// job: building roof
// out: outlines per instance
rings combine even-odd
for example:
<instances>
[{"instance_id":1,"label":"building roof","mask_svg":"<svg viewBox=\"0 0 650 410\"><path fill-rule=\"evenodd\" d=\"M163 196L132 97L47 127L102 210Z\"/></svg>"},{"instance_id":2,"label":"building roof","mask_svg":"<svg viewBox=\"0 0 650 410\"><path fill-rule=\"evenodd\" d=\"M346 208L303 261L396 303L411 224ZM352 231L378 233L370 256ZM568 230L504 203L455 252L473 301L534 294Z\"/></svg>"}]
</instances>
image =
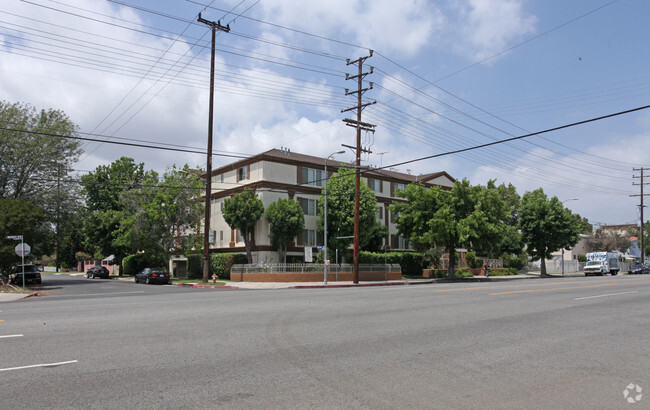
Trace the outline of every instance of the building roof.
<instances>
[{"instance_id":1,"label":"building roof","mask_svg":"<svg viewBox=\"0 0 650 410\"><path fill-rule=\"evenodd\" d=\"M235 169L248 164L266 160L276 162L300 165L311 165L319 168L324 167L325 158L299 153L292 152L288 149L272 149L256 155L232 163L213 170L212 175L219 174L227 170ZM445 171L442 171L420 175L413 175L383 168L364 167L364 172L365 176L374 176L378 178L401 180L407 183L419 182L428 183L436 178L447 177L452 183L456 180ZM333 159L329 159L327 163L329 167L335 168L349 166L349 163L340 161Z\"/></svg>"}]
</instances>

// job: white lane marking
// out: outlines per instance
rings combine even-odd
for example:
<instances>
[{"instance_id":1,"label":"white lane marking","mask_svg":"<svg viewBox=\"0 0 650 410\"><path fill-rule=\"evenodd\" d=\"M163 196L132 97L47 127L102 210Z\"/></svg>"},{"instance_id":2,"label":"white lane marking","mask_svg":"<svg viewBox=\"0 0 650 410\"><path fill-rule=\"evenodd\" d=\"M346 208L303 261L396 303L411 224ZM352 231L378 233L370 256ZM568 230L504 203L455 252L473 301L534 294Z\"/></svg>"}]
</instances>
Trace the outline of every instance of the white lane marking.
<instances>
[{"instance_id":1,"label":"white lane marking","mask_svg":"<svg viewBox=\"0 0 650 410\"><path fill-rule=\"evenodd\" d=\"M89 294L69 295L56 295L48 296L48 298L61 297L74 297L93 296L114 295L126 294L130 294L145 293L145 291L133 291L129 292L122 292L100 293Z\"/></svg>"},{"instance_id":2,"label":"white lane marking","mask_svg":"<svg viewBox=\"0 0 650 410\"><path fill-rule=\"evenodd\" d=\"M597 298L612 296L628 294L638 293L638 291L631 291L629 292L624 292L607 294L592 296L586 297L576 298L573 300L581 300Z\"/></svg>"},{"instance_id":3,"label":"white lane marking","mask_svg":"<svg viewBox=\"0 0 650 410\"><path fill-rule=\"evenodd\" d=\"M16 334L14 335L6 335L0 336L0 339L5 338L9 338L22 337L25 335L21 334Z\"/></svg>"},{"instance_id":4,"label":"white lane marking","mask_svg":"<svg viewBox=\"0 0 650 410\"><path fill-rule=\"evenodd\" d=\"M73 361L59 362L58 363L40 364L32 365L17 367L0 369L0 372L5 371L21 370L24 369L42 367L52 367L69 364L77 363L79 361L75 360L71 360Z\"/></svg>"}]
</instances>

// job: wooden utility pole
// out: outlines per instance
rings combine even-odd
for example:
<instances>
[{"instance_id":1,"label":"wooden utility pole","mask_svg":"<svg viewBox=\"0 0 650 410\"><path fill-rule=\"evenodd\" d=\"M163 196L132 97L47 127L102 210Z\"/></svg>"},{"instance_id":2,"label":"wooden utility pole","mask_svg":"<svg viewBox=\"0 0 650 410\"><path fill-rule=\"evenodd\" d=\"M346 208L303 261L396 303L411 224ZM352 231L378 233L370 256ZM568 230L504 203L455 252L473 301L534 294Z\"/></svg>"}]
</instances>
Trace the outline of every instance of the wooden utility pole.
<instances>
[{"instance_id":1,"label":"wooden utility pole","mask_svg":"<svg viewBox=\"0 0 650 410\"><path fill-rule=\"evenodd\" d=\"M633 171L640 171L640 176L633 175L633 178L640 178L640 183L634 183L632 184L640 186L640 195L629 195L632 197L640 197L640 240L641 262L642 264L645 263L644 238L644 196L648 196L650 194L644 194L643 189L644 185L648 185L650 183L644 183L643 181L645 168L642 167L638 169L634 168L633 167Z\"/></svg>"},{"instance_id":2,"label":"wooden utility pole","mask_svg":"<svg viewBox=\"0 0 650 410\"><path fill-rule=\"evenodd\" d=\"M343 119L346 125L356 128L356 157L355 190L354 232L353 269L353 283L358 283L359 279L359 263L358 259L359 253L359 241L360 229L359 224L360 214L360 161L362 149L361 144L361 130L373 132L376 125L362 122L362 109L377 102L375 101L363 103L362 98L363 94L372 88L373 83L371 81L368 88L363 88L363 78L373 72L373 67L370 67L370 72L363 73L363 62L372 56L373 52L371 49L368 56L360 58L354 61L347 60L347 65L358 65L358 74L352 76L346 73L346 80L357 80L357 91L352 91L346 90L346 95L357 94L357 106L340 111L345 112L355 110L357 111L357 119Z\"/></svg>"},{"instance_id":3,"label":"wooden utility pole","mask_svg":"<svg viewBox=\"0 0 650 410\"><path fill-rule=\"evenodd\" d=\"M214 84L215 56L215 39L217 30L228 32L230 31L229 24L225 27L220 24L220 21L215 22L206 20L201 17L201 13L198 14L198 22L208 25L212 31L211 54L210 87L209 116L207 156L206 167L206 193L205 206L204 229L203 269L202 274L202 282L207 284L209 276L209 248L211 201L211 191L212 153L213 131Z\"/></svg>"}]
</instances>

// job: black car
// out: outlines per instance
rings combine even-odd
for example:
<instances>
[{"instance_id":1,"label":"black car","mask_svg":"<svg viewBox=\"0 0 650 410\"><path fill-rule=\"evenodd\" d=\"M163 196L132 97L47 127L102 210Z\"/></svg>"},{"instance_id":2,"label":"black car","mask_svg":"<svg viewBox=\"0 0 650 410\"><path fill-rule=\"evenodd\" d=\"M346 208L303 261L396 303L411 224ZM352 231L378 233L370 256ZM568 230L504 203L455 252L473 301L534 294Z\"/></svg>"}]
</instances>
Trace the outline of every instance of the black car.
<instances>
[{"instance_id":1,"label":"black car","mask_svg":"<svg viewBox=\"0 0 650 410\"><path fill-rule=\"evenodd\" d=\"M170 280L170 274L165 269L161 268L160 269L154 268L146 268L140 272L135 275L135 282L138 283L143 282L149 284L155 283L162 284L168 284Z\"/></svg>"},{"instance_id":2,"label":"black car","mask_svg":"<svg viewBox=\"0 0 650 410\"><path fill-rule=\"evenodd\" d=\"M641 264L636 264L632 266L628 269L628 274L650 274L650 269L647 265Z\"/></svg>"},{"instance_id":3,"label":"black car","mask_svg":"<svg viewBox=\"0 0 650 410\"><path fill-rule=\"evenodd\" d=\"M107 268L103 266L94 266L88 269L86 273L86 277L90 279L94 279L95 277L99 277L104 279L108 279L109 277L109 272Z\"/></svg>"},{"instance_id":4,"label":"black car","mask_svg":"<svg viewBox=\"0 0 650 410\"><path fill-rule=\"evenodd\" d=\"M13 284L21 286L24 284L41 284L42 282L41 273L37 265L31 264L27 264L23 265L19 265L14 267L13 272L13 276L11 280ZM23 279L23 270L24 272L24 282Z\"/></svg>"}]
</instances>

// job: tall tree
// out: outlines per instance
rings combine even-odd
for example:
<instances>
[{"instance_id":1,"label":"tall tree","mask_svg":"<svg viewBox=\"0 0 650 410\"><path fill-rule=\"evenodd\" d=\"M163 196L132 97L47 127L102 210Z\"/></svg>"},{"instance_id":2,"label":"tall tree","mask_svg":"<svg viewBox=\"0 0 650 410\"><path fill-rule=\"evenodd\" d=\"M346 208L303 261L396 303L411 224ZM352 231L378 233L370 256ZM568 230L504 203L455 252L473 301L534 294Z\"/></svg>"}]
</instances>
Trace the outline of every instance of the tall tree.
<instances>
[{"instance_id":1,"label":"tall tree","mask_svg":"<svg viewBox=\"0 0 650 410\"><path fill-rule=\"evenodd\" d=\"M272 246L278 250L279 260L286 264L286 257L287 247L296 236L301 232L304 227L304 213L302 207L295 200L285 199L282 198L268 206L265 212L265 217L270 226L270 237Z\"/></svg>"},{"instance_id":2,"label":"tall tree","mask_svg":"<svg viewBox=\"0 0 650 410\"><path fill-rule=\"evenodd\" d=\"M541 188L524 194L519 211L519 226L529 254L533 260L541 260L541 275L546 276L546 269L545 260L554 252L563 248L570 249L581 239L579 235L583 228L580 217L564 207L557 197L548 198L543 189Z\"/></svg>"},{"instance_id":3,"label":"tall tree","mask_svg":"<svg viewBox=\"0 0 650 410\"><path fill-rule=\"evenodd\" d=\"M119 265L121 274L121 262L124 257L138 250L118 238L122 229L122 223L127 216L124 204L121 199L126 191L139 189L148 176L151 180L151 175L147 176L143 163L136 164L132 158L122 157L109 165L102 165L98 167L94 171L82 176L82 184L89 216L85 223L84 229L86 236L86 248L92 252L96 258L101 257L115 256L115 260Z\"/></svg>"},{"instance_id":4,"label":"tall tree","mask_svg":"<svg viewBox=\"0 0 650 410\"><path fill-rule=\"evenodd\" d=\"M29 259L45 255L52 251L51 245L53 236L50 224L48 224L46 216L42 208L35 205L30 201L23 199L13 199L5 198L0 200L0 273L7 273L11 265L20 263L21 258L16 255L14 249L18 242L7 238L7 236L22 235L24 242L31 246L31 252Z\"/></svg>"},{"instance_id":5,"label":"tall tree","mask_svg":"<svg viewBox=\"0 0 650 410\"><path fill-rule=\"evenodd\" d=\"M173 251L184 252L182 238L193 235L195 227L199 224L203 209L203 203L197 199L197 195L203 186L203 180L190 172L186 164L183 169L177 169L175 165L166 171L160 180L154 171L147 172L140 188L126 191L121 194L121 200L124 208L124 212L120 228L117 233L115 243L149 253L167 259Z\"/></svg>"},{"instance_id":6,"label":"tall tree","mask_svg":"<svg viewBox=\"0 0 650 410\"><path fill-rule=\"evenodd\" d=\"M410 240L418 250L423 250L442 246L449 255L449 278L455 278L456 249L460 247L475 248L486 248L490 242L499 242L503 233L503 226L510 215L510 209L501 198L491 182L490 189L480 186L472 186L467 179L455 182L450 191L437 186L426 188L420 184L409 184L405 190L401 190L396 193L407 199L407 203L397 203L391 206L392 211L398 213L397 226L399 232Z\"/></svg>"},{"instance_id":7,"label":"tall tree","mask_svg":"<svg viewBox=\"0 0 650 410\"><path fill-rule=\"evenodd\" d=\"M62 173L66 176L78 159L81 152L78 141L73 138L77 136L77 127L63 111L51 109L38 111L30 105L0 101L0 163L0 198L37 198L43 202L43 195L47 196L56 191L57 181L61 181Z\"/></svg>"},{"instance_id":8,"label":"tall tree","mask_svg":"<svg viewBox=\"0 0 650 410\"><path fill-rule=\"evenodd\" d=\"M46 218L54 229L54 240L56 253L57 267L60 267L59 247L64 237L68 237L74 228L74 220L71 216L77 212L81 205L76 194L79 186L75 178L70 178L72 167L77 161L81 151L79 142L75 139L78 128L63 111L51 109L39 111L27 104L0 101L0 181L0 198L20 198L32 200L42 208Z\"/></svg>"},{"instance_id":9,"label":"tall tree","mask_svg":"<svg viewBox=\"0 0 650 410\"><path fill-rule=\"evenodd\" d=\"M340 167L337 174L328 179L327 186L328 225L327 229L328 237L328 248L343 250L350 246L352 239L336 239L340 237L351 237L354 233L355 170ZM378 236L380 241L386 231L379 227L376 219L377 209L376 196L367 184L362 183L360 189L360 198L359 219L360 233L359 242L361 250L367 250L369 245L376 244ZM320 218L318 222L319 230L324 230L324 194L318 198L318 206Z\"/></svg>"},{"instance_id":10,"label":"tall tree","mask_svg":"<svg viewBox=\"0 0 650 410\"><path fill-rule=\"evenodd\" d=\"M252 263L252 256L250 247L251 235L256 224L264 212L264 206L262 202L251 189L246 188L244 191L229 198L224 201L223 213L224 219L231 229L238 229L243 237L247 255L248 263Z\"/></svg>"}]
</instances>

